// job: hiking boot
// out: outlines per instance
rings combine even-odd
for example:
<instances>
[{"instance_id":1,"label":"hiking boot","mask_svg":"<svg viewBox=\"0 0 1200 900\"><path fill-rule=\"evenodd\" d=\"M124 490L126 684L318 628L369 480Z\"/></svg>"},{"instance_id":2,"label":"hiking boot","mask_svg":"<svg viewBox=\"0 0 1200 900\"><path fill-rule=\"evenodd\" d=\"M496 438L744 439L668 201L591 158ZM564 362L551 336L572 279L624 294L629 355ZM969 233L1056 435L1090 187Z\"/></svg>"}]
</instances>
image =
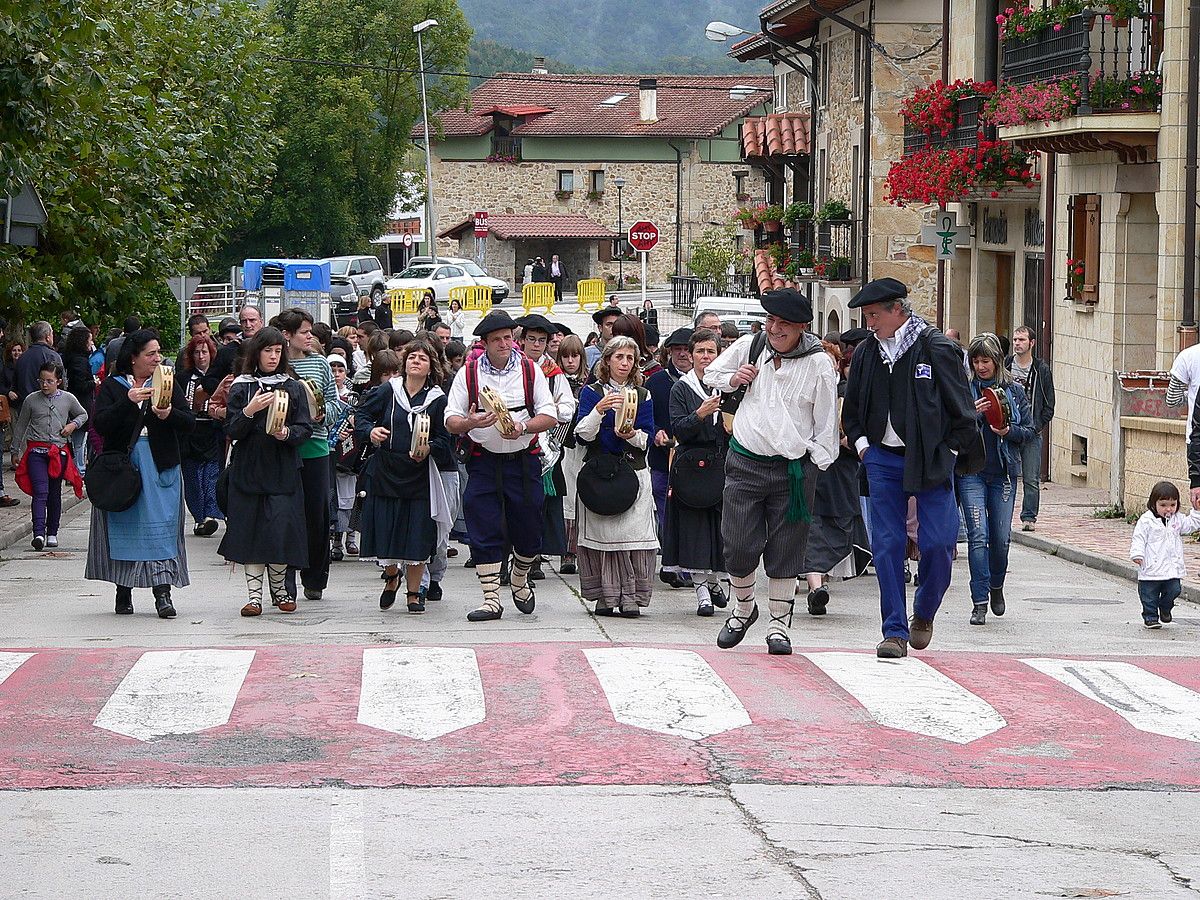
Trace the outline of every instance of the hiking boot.
<instances>
[{"instance_id":1,"label":"hiking boot","mask_svg":"<svg viewBox=\"0 0 1200 900\"><path fill-rule=\"evenodd\" d=\"M1006 610L1005 597L1004 598L1003 588L992 588L989 592L991 612L998 617L1003 616Z\"/></svg>"},{"instance_id":2,"label":"hiking boot","mask_svg":"<svg viewBox=\"0 0 1200 900\"><path fill-rule=\"evenodd\" d=\"M929 646L933 635L933 619L924 619L914 615L910 618L909 625L910 635L909 642L912 649L923 650Z\"/></svg>"},{"instance_id":3,"label":"hiking boot","mask_svg":"<svg viewBox=\"0 0 1200 900\"><path fill-rule=\"evenodd\" d=\"M975 603L969 620L971 625L986 625L986 616L988 609L988 604L986 603Z\"/></svg>"},{"instance_id":4,"label":"hiking boot","mask_svg":"<svg viewBox=\"0 0 1200 900\"><path fill-rule=\"evenodd\" d=\"M907 656L907 643L904 639L896 637L887 637L876 646L876 652L877 658L886 659L899 659Z\"/></svg>"}]
</instances>

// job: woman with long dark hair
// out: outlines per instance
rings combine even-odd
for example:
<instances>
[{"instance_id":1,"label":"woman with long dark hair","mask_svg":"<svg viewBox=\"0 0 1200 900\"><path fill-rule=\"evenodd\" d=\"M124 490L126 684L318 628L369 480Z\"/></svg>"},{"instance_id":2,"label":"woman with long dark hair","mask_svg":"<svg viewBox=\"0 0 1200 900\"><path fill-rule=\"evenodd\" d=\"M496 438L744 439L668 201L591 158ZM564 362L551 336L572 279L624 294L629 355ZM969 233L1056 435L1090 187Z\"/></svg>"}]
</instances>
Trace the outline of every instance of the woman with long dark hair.
<instances>
[{"instance_id":1,"label":"woman with long dark hair","mask_svg":"<svg viewBox=\"0 0 1200 900\"><path fill-rule=\"evenodd\" d=\"M286 591L286 568L291 566L302 570L309 562L299 447L312 436L313 429L306 392L290 370L287 358L287 340L279 329L268 326L258 331L249 342L244 353L242 374L235 379L229 391L226 432L235 443L230 461L226 510L227 529L217 552L228 561L244 564L249 597L240 614L249 617L261 615L264 574L268 577L271 601L283 613L295 612L296 602ZM279 391L287 395L288 409L284 424L268 432L268 413Z\"/></svg>"},{"instance_id":2,"label":"woman with long dark hair","mask_svg":"<svg viewBox=\"0 0 1200 900\"><path fill-rule=\"evenodd\" d=\"M159 409L151 401L151 378L163 359L156 330L142 328L126 336L116 357L113 373L103 382L96 398L94 424L109 450L133 446L131 457L141 476L141 490L133 507L121 512L105 512L93 506L85 578L116 584L116 614L133 614L132 588L152 588L159 618L175 618L171 588L190 584L183 534L183 510L180 442L194 428L195 418L188 408L180 383L174 383L170 407Z\"/></svg>"},{"instance_id":3,"label":"woman with long dark hair","mask_svg":"<svg viewBox=\"0 0 1200 900\"><path fill-rule=\"evenodd\" d=\"M182 444L185 503L194 520L193 534L203 537L211 536L218 530L218 520L225 519L216 502L216 491L225 445L222 422L214 419L208 412L209 396L201 386L215 360L217 352L216 343L209 334L192 337L183 352L181 369L178 378L184 389L185 399L196 418L196 427Z\"/></svg>"},{"instance_id":4,"label":"woman with long dark hair","mask_svg":"<svg viewBox=\"0 0 1200 900\"><path fill-rule=\"evenodd\" d=\"M90 416L94 408L96 385L91 369L90 355L94 349L91 332L86 326L80 325L69 329L60 349L65 378L64 389L76 397L82 407ZM75 462L81 475L85 474L87 458L88 426L85 425L72 433L70 441Z\"/></svg>"}]
</instances>

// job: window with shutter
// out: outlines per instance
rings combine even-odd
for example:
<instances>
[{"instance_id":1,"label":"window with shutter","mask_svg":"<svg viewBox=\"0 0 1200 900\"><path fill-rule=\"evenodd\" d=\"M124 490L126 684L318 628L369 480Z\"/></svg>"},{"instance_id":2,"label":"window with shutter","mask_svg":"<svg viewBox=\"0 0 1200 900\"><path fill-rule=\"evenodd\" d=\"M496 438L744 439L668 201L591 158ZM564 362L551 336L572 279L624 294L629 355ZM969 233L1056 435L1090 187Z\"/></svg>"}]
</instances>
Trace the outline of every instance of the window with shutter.
<instances>
[{"instance_id":1,"label":"window with shutter","mask_svg":"<svg viewBox=\"0 0 1200 900\"><path fill-rule=\"evenodd\" d=\"M1069 206L1070 242L1070 259L1074 260L1076 269L1083 268L1082 277L1071 278L1068 272L1069 293L1076 302L1094 304L1099 302L1100 264L1100 229L1101 197L1097 194L1082 194L1071 197Z\"/></svg>"},{"instance_id":2,"label":"window with shutter","mask_svg":"<svg viewBox=\"0 0 1200 900\"><path fill-rule=\"evenodd\" d=\"M608 240L603 240L598 243L598 262L609 262L613 260L614 241Z\"/></svg>"}]
</instances>

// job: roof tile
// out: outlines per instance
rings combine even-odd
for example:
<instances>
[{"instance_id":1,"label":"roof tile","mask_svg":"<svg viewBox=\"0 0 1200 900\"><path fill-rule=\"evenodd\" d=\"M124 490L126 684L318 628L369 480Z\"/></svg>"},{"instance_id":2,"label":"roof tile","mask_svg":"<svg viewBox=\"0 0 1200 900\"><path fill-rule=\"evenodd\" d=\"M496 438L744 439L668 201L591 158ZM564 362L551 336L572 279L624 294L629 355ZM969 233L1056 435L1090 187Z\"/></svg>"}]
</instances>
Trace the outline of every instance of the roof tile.
<instances>
[{"instance_id":1,"label":"roof tile","mask_svg":"<svg viewBox=\"0 0 1200 900\"><path fill-rule=\"evenodd\" d=\"M809 135L810 119L807 113L773 113L765 116L746 118L743 127L743 149L746 158L761 158L807 154L809 150Z\"/></svg>"},{"instance_id":2,"label":"roof tile","mask_svg":"<svg viewBox=\"0 0 1200 900\"><path fill-rule=\"evenodd\" d=\"M488 219L489 233L501 240L542 239L579 239L598 240L615 238L617 234L607 227L599 224L582 215L561 214L526 215L522 214L491 214ZM441 232L438 237L457 236L468 228L474 228L473 216Z\"/></svg>"}]
</instances>

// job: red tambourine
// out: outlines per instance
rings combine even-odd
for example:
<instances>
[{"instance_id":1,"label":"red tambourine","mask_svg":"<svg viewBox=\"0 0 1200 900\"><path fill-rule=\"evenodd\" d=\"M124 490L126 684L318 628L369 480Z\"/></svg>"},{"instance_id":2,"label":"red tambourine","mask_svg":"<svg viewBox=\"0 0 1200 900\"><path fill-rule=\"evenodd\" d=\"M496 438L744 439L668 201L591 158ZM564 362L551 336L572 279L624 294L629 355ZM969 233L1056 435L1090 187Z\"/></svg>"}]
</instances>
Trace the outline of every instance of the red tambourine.
<instances>
[{"instance_id":1,"label":"red tambourine","mask_svg":"<svg viewBox=\"0 0 1200 900\"><path fill-rule=\"evenodd\" d=\"M981 398L989 401L989 405L984 414L990 426L997 430L1003 430L1010 425L1012 418L1010 405L1007 391L985 388L981 390Z\"/></svg>"}]
</instances>

